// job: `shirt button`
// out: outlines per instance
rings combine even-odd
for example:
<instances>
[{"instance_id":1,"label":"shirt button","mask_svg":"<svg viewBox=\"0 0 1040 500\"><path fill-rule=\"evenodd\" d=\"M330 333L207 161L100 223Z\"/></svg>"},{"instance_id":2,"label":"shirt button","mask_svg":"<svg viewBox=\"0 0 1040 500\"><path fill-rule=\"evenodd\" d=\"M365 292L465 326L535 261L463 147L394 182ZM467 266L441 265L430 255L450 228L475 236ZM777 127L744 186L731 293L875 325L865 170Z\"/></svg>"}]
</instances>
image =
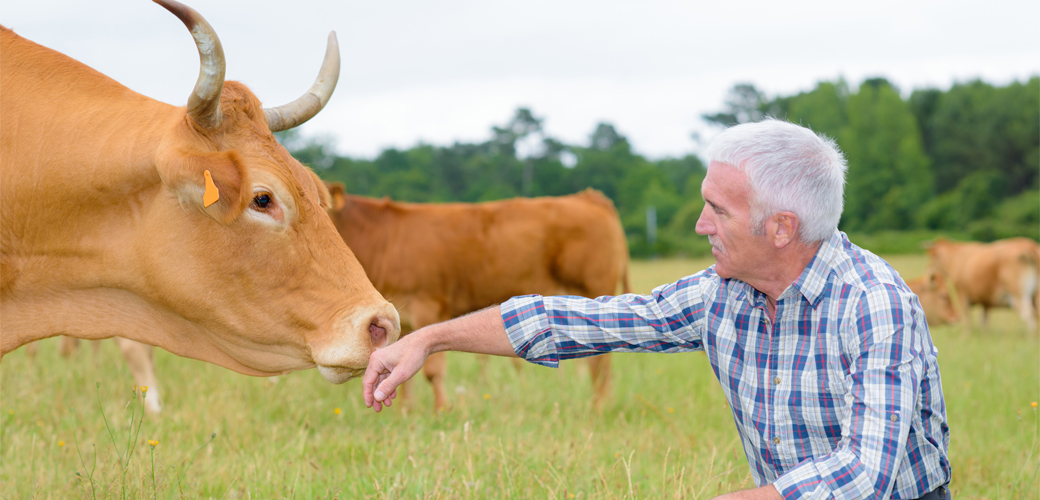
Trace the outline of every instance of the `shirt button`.
<instances>
[{"instance_id":1,"label":"shirt button","mask_svg":"<svg viewBox=\"0 0 1040 500\"><path fill-rule=\"evenodd\" d=\"M782 382L781 381L780 377L776 377L774 380L774 382L777 386L778 385Z\"/></svg>"},{"instance_id":2,"label":"shirt button","mask_svg":"<svg viewBox=\"0 0 1040 500\"><path fill-rule=\"evenodd\" d=\"M898 419L897 415L893 414L890 418L892 422L894 422L898 421Z\"/></svg>"},{"instance_id":3,"label":"shirt button","mask_svg":"<svg viewBox=\"0 0 1040 500\"><path fill-rule=\"evenodd\" d=\"M773 440L775 444L780 444L780 438L778 437L774 437L774 440Z\"/></svg>"}]
</instances>

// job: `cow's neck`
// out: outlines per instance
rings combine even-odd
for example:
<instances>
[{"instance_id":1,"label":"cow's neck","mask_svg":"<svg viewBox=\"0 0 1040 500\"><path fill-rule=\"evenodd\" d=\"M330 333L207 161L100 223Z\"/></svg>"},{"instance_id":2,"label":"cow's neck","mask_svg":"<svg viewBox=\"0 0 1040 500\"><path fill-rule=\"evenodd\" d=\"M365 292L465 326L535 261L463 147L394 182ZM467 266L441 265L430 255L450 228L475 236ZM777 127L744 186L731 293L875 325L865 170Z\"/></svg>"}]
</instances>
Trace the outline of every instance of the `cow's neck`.
<instances>
[{"instance_id":1,"label":"cow's neck","mask_svg":"<svg viewBox=\"0 0 1040 500\"><path fill-rule=\"evenodd\" d=\"M126 290L134 278L134 253L139 251L132 237L134 226L150 208L154 199L163 193L154 158L163 135L184 111L139 95L77 61L4 31L1 76L4 90L0 97L5 124L0 130L4 153L0 159L0 217L0 294L3 298L4 351L16 335L21 342L60 333L45 327L49 321L71 311L87 312L74 321L55 323L91 339L109 336L111 331L137 325L117 325L102 310L115 304L104 293L84 294L85 290ZM72 298L74 302L54 302L56 310L33 317L23 314L22 295Z\"/></svg>"},{"instance_id":2,"label":"cow's neck","mask_svg":"<svg viewBox=\"0 0 1040 500\"><path fill-rule=\"evenodd\" d=\"M385 277L388 273L387 266L393 266L395 256L388 255L390 252L411 251L421 251L401 238L407 238L408 234L395 234L401 225L399 221L400 215L392 206L393 202L386 200L380 200L359 196L347 195L345 207L338 212L337 228L377 289L383 291L385 286Z\"/></svg>"}]
</instances>

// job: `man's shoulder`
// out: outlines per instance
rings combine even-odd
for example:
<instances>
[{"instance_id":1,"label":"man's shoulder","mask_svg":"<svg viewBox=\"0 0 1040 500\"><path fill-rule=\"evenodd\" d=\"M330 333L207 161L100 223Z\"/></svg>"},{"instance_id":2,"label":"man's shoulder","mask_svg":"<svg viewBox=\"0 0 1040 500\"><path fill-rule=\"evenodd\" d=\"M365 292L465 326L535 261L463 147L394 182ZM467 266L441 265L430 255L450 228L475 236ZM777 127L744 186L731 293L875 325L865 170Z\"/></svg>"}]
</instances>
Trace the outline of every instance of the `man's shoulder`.
<instances>
[{"instance_id":1,"label":"man's shoulder","mask_svg":"<svg viewBox=\"0 0 1040 500\"><path fill-rule=\"evenodd\" d=\"M685 276L674 282L660 285L654 289L654 294L681 291L685 291L692 288L697 288L703 293L715 293L725 280L718 276L715 270L715 266L713 265L694 274Z\"/></svg>"},{"instance_id":2,"label":"man's shoulder","mask_svg":"<svg viewBox=\"0 0 1040 500\"><path fill-rule=\"evenodd\" d=\"M835 247L830 262L831 271L837 280L842 284L856 288L866 293L889 289L894 289L900 291L910 291L897 271L884 259L868 250L858 246L851 242L844 233L840 233L840 240L833 242Z\"/></svg>"},{"instance_id":3,"label":"man's shoulder","mask_svg":"<svg viewBox=\"0 0 1040 500\"><path fill-rule=\"evenodd\" d=\"M684 277L674 282L661 285L652 290L652 296L663 297L673 297L681 302L711 304L723 302L729 304L743 303L753 301L756 293L752 286L740 280L723 278L715 272L715 266L713 265L708 268L696 273Z\"/></svg>"},{"instance_id":4,"label":"man's shoulder","mask_svg":"<svg viewBox=\"0 0 1040 500\"><path fill-rule=\"evenodd\" d=\"M892 266L881 257L848 241L847 237L842 233L842 243L833 256L834 286L847 287L844 293L831 293L832 297L841 296L845 297L841 307L841 322L845 325L844 332L848 335L849 345L859 345L864 331L869 331L873 343L880 342L897 330L898 325L907 323L924 324L917 317L923 313L913 293Z\"/></svg>"}]
</instances>

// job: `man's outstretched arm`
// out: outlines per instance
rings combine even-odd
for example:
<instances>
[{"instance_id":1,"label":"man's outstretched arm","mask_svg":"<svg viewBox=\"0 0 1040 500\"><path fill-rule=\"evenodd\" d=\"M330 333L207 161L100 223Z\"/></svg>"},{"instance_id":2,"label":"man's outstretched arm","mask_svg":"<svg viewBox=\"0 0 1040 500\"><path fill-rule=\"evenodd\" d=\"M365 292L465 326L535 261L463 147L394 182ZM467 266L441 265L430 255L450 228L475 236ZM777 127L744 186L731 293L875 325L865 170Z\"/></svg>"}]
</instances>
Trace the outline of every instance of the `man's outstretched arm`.
<instances>
[{"instance_id":1,"label":"man's outstretched arm","mask_svg":"<svg viewBox=\"0 0 1040 500\"><path fill-rule=\"evenodd\" d=\"M367 407L374 407L377 412L384 406L390 406L399 385L413 376L421 369L427 357L433 353L447 350L516 357L503 323L499 306L495 305L459 318L419 329L386 348L377 350L371 355L368 367L363 377L363 396Z\"/></svg>"}]
</instances>

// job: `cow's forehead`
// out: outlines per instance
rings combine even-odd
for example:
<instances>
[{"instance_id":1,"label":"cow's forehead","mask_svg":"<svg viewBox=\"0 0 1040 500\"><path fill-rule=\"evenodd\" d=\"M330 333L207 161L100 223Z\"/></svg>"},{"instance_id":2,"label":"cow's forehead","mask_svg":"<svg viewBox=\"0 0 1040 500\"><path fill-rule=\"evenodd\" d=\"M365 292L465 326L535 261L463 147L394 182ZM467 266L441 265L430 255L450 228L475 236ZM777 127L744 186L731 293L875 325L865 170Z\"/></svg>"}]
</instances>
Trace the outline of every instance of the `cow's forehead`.
<instances>
[{"instance_id":1,"label":"cow's forehead","mask_svg":"<svg viewBox=\"0 0 1040 500\"><path fill-rule=\"evenodd\" d=\"M272 174L284 184L294 197L308 196L313 200L320 200L320 195L308 169L294 159L269 130L261 102L243 83L235 81L226 81L222 92L221 105L226 120L235 124L229 123L233 144L225 144L254 159L248 163L250 168L260 168Z\"/></svg>"},{"instance_id":2,"label":"cow's forehead","mask_svg":"<svg viewBox=\"0 0 1040 500\"><path fill-rule=\"evenodd\" d=\"M320 194L309 170L290 155L286 149L275 141L264 148L267 161L260 162L263 169L275 175L295 197L306 197L315 202L320 201ZM303 200L296 200L298 204Z\"/></svg>"}]
</instances>

